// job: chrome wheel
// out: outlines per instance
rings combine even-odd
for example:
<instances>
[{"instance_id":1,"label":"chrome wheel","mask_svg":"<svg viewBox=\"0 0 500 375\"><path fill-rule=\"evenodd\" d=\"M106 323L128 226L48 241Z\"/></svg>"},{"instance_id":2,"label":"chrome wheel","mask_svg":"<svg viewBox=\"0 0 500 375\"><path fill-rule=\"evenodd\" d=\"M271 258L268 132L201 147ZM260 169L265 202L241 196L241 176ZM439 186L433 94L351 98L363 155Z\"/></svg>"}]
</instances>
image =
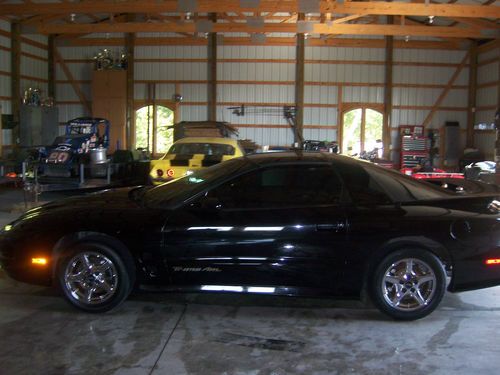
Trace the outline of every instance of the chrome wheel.
<instances>
[{"instance_id":1,"label":"chrome wheel","mask_svg":"<svg viewBox=\"0 0 500 375\"><path fill-rule=\"evenodd\" d=\"M422 260L414 258L405 258L392 263L389 268L385 271L382 279L381 288L382 294L385 301L390 307L400 311L414 311L428 306L431 302L436 292L436 288L437 282L436 275L431 266Z\"/></svg>"},{"instance_id":2,"label":"chrome wheel","mask_svg":"<svg viewBox=\"0 0 500 375\"><path fill-rule=\"evenodd\" d=\"M69 261L65 269L64 276L64 285L69 293L75 300L88 305L96 305L108 301L116 292L118 285L118 272L116 267L112 260L99 252L84 251L77 254Z\"/></svg>"}]
</instances>

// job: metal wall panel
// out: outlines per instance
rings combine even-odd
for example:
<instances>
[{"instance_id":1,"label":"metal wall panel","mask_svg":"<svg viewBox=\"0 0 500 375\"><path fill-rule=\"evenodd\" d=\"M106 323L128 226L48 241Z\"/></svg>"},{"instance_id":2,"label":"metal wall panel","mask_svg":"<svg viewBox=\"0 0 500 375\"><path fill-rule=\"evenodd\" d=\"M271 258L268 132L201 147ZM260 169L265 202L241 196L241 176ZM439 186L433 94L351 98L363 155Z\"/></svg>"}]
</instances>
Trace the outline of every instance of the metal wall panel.
<instances>
[{"instance_id":1,"label":"metal wall panel","mask_svg":"<svg viewBox=\"0 0 500 375\"><path fill-rule=\"evenodd\" d=\"M444 67L416 66L394 66L393 71L393 79L394 83L421 84L435 84L446 85L454 73L456 68ZM457 78L454 84L457 85L468 85L468 69L463 69Z\"/></svg>"},{"instance_id":2,"label":"metal wall panel","mask_svg":"<svg viewBox=\"0 0 500 375\"><path fill-rule=\"evenodd\" d=\"M380 65L366 65L344 64L315 64L309 63L305 65L305 81L322 82L345 82L368 83L384 83L384 66ZM296 68L292 65L293 70Z\"/></svg>"},{"instance_id":3,"label":"metal wall panel","mask_svg":"<svg viewBox=\"0 0 500 375\"><path fill-rule=\"evenodd\" d=\"M385 61L385 50L380 48L358 48L336 47L306 47L305 52L306 60L325 60L370 61Z\"/></svg>"},{"instance_id":4,"label":"metal wall panel","mask_svg":"<svg viewBox=\"0 0 500 375\"><path fill-rule=\"evenodd\" d=\"M477 90L477 101L476 99L477 106L496 106L497 104L498 87L496 86L491 86L493 87L488 87L480 89Z\"/></svg>"},{"instance_id":5,"label":"metal wall panel","mask_svg":"<svg viewBox=\"0 0 500 375\"><path fill-rule=\"evenodd\" d=\"M486 52L478 54L478 61L481 62L492 59L496 58L500 58L500 48L496 48Z\"/></svg>"},{"instance_id":6,"label":"metal wall panel","mask_svg":"<svg viewBox=\"0 0 500 375\"><path fill-rule=\"evenodd\" d=\"M382 104L384 101L384 87L356 87L347 86L343 88L343 102L348 103L356 102L373 103L378 103Z\"/></svg>"},{"instance_id":7,"label":"metal wall panel","mask_svg":"<svg viewBox=\"0 0 500 375\"><path fill-rule=\"evenodd\" d=\"M207 80L207 64L198 62L180 62L166 63L152 62L147 64L137 63L135 65L135 80L149 80L153 81L162 80Z\"/></svg>"},{"instance_id":8,"label":"metal wall panel","mask_svg":"<svg viewBox=\"0 0 500 375\"><path fill-rule=\"evenodd\" d=\"M11 60L10 52L2 50L0 50L0 71L8 73L12 72L11 71ZM0 75L0 96L7 97L11 97L11 80L9 76ZM0 99L0 113L7 114L12 114L12 104L10 100ZM0 35L0 46L10 48L11 43L9 38ZM5 31L10 32L10 23L4 20L0 20L0 29ZM4 136L3 144L10 144L10 140Z\"/></svg>"},{"instance_id":9,"label":"metal wall panel","mask_svg":"<svg viewBox=\"0 0 500 375\"><path fill-rule=\"evenodd\" d=\"M312 140L329 141L329 142L338 140L337 139L337 130L333 129L304 129L304 139Z\"/></svg>"},{"instance_id":10,"label":"metal wall panel","mask_svg":"<svg viewBox=\"0 0 500 375\"><path fill-rule=\"evenodd\" d=\"M410 49L394 49L394 58L393 56L395 62L410 62L433 63L443 63L458 64L462 60L465 55L466 51L438 50L432 50Z\"/></svg>"},{"instance_id":11,"label":"metal wall panel","mask_svg":"<svg viewBox=\"0 0 500 375\"><path fill-rule=\"evenodd\" d=\"M239 81L243 80L252 81L294 81L295 77L295 65L287 63L217 63L217 74L218 80L226 81L227 80Z\"/></svg>"},{"instance_id":12,"label":"metal wall panel","mask_svg":"<svg viewBox=\"0 0 500 375\"><path fill-rule=\"evenodd\" d=\"M21 75L24 75L32 77L47 79L48 73L48 63L43 61L26 56L21 55L21 65L20 69Z\"/></svg>"},{"instance_id":13,"label":"metal wall panel","mask_svg":"<svg viewBox=\"0 0 500 375\"><path fill-rule=\"evenodd\" d=\"M277 103L277 105L294 103L295 99L294 85L266 85L244 84L235 85L231 84L220 84L216 87L218 88L217 99L220 102L243 103ZM183 91L186 86L188 85L183 85ZM192 101L186 97L185 100ZM205 87L204 93L206 93L206 85ZM201 86L197 87L201 90ZM206 96L205 94L204 100L206 100Z\"/></svg>"},{"instance_id":14,"label":"metal wall panel","mask_svg":"<svg viewBox=\"0 0 500 375\"><path fill-rule=\"evenodd\" d=\"M318 125L337 126L338 124L337 112L338 112L337 108L333 107L327 107L329 108L321 107L322 108L316 107L305 107L304 110L304 126L311 125Z\"/></svg>"},{"instance_id":15,"label":"metal wall panel","mask_svg":"<svg viewBox=\"0 0 500 375\"><path fill-rule=\"evenodd\" d=\"M60 123L70 121L68 120L86 115L90 115L91 114L87 114L85 108L80 104L72 104L70 105L65 105L59 106L59 121Z\"/></svg>"},{"instance_id":16,"label":"metal wall panel","mask_svg":"<svg viewBox=\"0 0 500 375\"><path fill-rule=\"evenodd\" d=\"M208 116L207 111L207 107L205 106L199 106L181 105L180 108L180 114L182 121L206 121Z\"/></svg>"},{"instance_id":17,"label":"metal wall panel","mask_svg":"<svg viewBox=\"0 0 500 375\"><path fill-rule=\"evenodd\" d=\"M477 80L479 85L480 84L494 82L499 80L499 65L498 61L497 63L492 63L478 67L478 75Z\"/></svg>"},{"instance_id":18,"label":"metal wall panel","mask_svg":"<svg viewBox=\"0 0 500 375\"><path fill-rule=\"evenodd\" d=\"M222 45L218 47L218 59L290 59L295 59L296 53L295 47L281 46L226 46Z\"/></svg>"},{"instance_id":19,"label":"metal wall panel","mask_svg":"<svg viewBox=\"0 0 500 375\"><path fill-rule=\"evenodd\" d=\"M70 83L58 83L56 87L56 102L65 101L79 101L79 98L75 91ZM78 83L79 87L85 97L89 100L91 99L91 84L84 84Z\"/></svg>"},{"instance_id":20,"label":"metal wall panel","mask_svg":"<svg viewBox=\"0 0 500 375\"><path fill-rule=\"evenodd\" d=\"M48 56L48 51L44 49L22 42L21 43L21 51L45 58L49 57ZM36 60L39 61L41 60Z\"/></svg>"},{"instance_id":21,"label":"metal wall panel","mask_svg":"<svg viewBox=\"0 0 500 375\"><path fill-rule=\"evenodd\" d=\"M476 114L476 124L483 123L485 123L490 124L494 122L495 114L495 110L488 110L484 111L478 111Z\"/></svg>"},{"instance_id":22,"label":"metal wall panel","mask_svg":"<svg viewBox=\"0 0 500 375\"><path fill-rule=\"evenodd\" d=\"M484 131L476 130L474 133L474 147L478 149L485 154L485 157L490 160L493 160L494 155L495 143L496 138L493 132L489 131Z\"/></svg>"},{"instance_id":23,"label":"metal wall panel","mask_svg":"<svg viewBox=\"0 0 500 375\"><path fill-rule=\"evenodd\" d=\"M139 59L143 59L147 58L151 59L160 58L173 58L196 59L202 59L207 58L207 46L135 46L135 58ZM143 68L147 70L147 65ZM139 69L141 67L135 67Z\"/></svg>"}]
</instances>

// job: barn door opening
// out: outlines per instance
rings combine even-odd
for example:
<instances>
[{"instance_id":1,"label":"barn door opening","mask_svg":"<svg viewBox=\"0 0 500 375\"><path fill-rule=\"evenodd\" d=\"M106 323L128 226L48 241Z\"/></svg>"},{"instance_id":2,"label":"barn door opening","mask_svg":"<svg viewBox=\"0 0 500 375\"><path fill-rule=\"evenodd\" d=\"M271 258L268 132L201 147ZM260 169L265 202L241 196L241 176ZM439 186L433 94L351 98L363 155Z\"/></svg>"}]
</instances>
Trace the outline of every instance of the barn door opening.
<instances>
[{"instance_id":1,"label":"barn door opening","mask_svg":"<svg viewBox=\"0 0 500 375\"><path fill-rule=\"evenodd\" d=\"M381 148L381 144L383 131L383 114L379 111L369 108L364 107L349 110L343 113L342 122L342 132L341 147L342 153L349 155L358 155L364 151L371 151L376 148Z\"/></svg>"},{"instance_id":2,"label":"barn door opening","mask_svg":"<svg viewBox=\"0 0 500 375\"><path fill-rule=\"evenodd\" d=\"M167 107L158 105L148 105L137 110L135 116L135 148L137 149L141 148L149 151L154 155L166 153L173 142L173 130L171 127L174 123L174 111Z\"/></svg>"}]
</instances>

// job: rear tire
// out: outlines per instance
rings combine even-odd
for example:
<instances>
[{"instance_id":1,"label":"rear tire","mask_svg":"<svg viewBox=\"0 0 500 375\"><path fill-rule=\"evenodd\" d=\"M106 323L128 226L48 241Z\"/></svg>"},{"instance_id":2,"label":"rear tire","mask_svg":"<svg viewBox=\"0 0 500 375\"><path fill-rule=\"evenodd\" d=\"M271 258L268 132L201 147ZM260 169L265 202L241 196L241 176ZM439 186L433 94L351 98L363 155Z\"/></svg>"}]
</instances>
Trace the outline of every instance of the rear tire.
<instances>
[{"instance_id":1,"label":"rear tire","mask_svg":"<svg viewBox=\"0 0 500 375\"><path fill-rule=\"evenodd\" d=\"M135 273L131 265L130 259L124 262L123 255L110 247L99 243L78 243L72 249L61 256L57 266L56 273L58 284L66 300L74 306L86 312L100 313L111 310L122 304L129 295L133 287Z\"/></svg>"},{"instance_id":2,"label":"rear tire","mask_svg":"<svg viewBox=\"0 0 500 375\"><path fill-rule=\"evenodd\" d=\"M380 311L396 320L414 320L422 318L431 313L440 304L446 289L446 276L444 268L439 259L429 251L415 248L400 250L386 256L378 265L372 275L368 289L372 301Z\"/></svg>"}]
</instances>

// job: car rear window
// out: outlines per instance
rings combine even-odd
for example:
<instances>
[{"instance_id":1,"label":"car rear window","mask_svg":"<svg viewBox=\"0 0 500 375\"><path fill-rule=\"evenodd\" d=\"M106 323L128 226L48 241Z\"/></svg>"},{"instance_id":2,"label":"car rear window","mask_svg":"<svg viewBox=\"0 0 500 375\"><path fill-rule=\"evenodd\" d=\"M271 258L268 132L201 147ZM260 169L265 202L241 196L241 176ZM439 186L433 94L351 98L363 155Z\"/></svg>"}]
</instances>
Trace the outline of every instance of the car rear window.
<instances>
[{"instance_id":1,"label":"car rear window","mask_svg":"<svg viewBox=\"0 0 500 375\"><path fill-rule=\"evenodd\" d=\"M235 147L227 144L207 143L179 143L173 145L168 152L168 154L185 155L199 154L208 155L220 156L229 155L231 156L235 154Z\"/></svg>"}]
</instances>

